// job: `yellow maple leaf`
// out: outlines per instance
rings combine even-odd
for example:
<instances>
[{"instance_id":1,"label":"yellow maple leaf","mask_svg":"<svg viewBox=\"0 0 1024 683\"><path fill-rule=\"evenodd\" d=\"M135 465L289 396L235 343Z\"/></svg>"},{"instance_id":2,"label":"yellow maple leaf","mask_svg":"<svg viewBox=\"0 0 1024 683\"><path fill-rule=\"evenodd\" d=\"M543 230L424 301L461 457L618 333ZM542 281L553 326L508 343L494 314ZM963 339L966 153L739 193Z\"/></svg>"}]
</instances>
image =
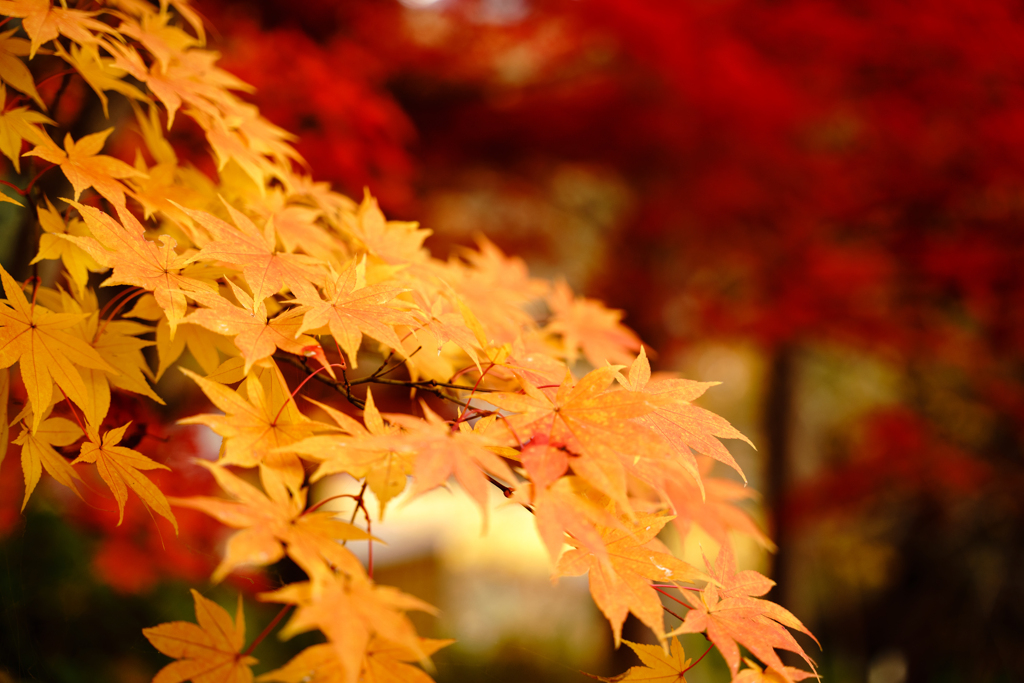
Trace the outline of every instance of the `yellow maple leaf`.
<instances>
[{"instance_id":1,"label":"yellow maple leaf","mask_svg":"<svg viewBox=\"0 0 1024 683\"><path fill-rule=\"evenodd\" d=\"M56 125L56 123L41 113L25 107L14 107L6 110L6 87L0 82L0 150L12 163L16 171L20 174L20 162L22 141L27 140L36 145L49 143L49 137L39 124Z\"/></svg>"},{"instance_id":2,"label":"yellow maple leaf","mask_svg":"<svg viewBox=\"0 0 1024 683\"><path fill-rule=\"evenodd\" d=\"M100 370L116 375L119 371L104 360L97 351L84 341L64 331L80 322L85 316L81 314L55 313L27 300L19 284L0 265L0 274L7 297L7 305L0 307L0 367L9 367L15 362L20 362L21 376L33 408L32 431L37 431L44 412L50 407L54 381L68 398L84 410L88 410L92 400L78 366Z\"/></svg>"},{"instance_id":3,"label":"yellow maple leaf","mask_svg":"<svg viewBox=\"0 0 1024 683\"><path fill-rule=\"evenodd\" d=\"M80 462L95 463L100 476L113 493L119 510L118 526L122 523L128 488L136 492L146 506L172 523L177 534L177 523L164 493L138 470L162 469L169 470L167 466L158 463L132 449L117 445L122 438L130 422L121 427L109 430L103 436L101 441L97 432L89 434L89 441L83 444L79 456L72 464Z\"/></svg>"},{"instance_id":4,"label":"yellow maple leaf","mask_svg":"<svg viewBox=\"0 0 1024 683\"><path fill-rule=\"evenodd\" d=\"M87 84L93 89L101 103L105 116L109 119L107 91L115 91L129 98L144 101L148 100L145 94L125 79L126 71L116 65L114 59L101 57L96 46L71 43L70 51L66 50L57 42L55 52L72 66Z\"/></svg>"},{"instance_id":5,"label":"yellow maple leaf","mask_svg":"<svg viewBox=\"0 0 1024 683\"><path fill-rule=\"evenodd\" d=\"M646 681L650 683L685 683L685 673L692 667L690 659L686 659L684 650L678 639L673 638L671 642L671 650L668 654L660 645L648 645L623 640L636 654L640 659L643 665L633 667L621 675L612 677L598 679L609 683L626 683L636 681Z\"/></svg>"},{"instance_id":6,"label":"yellow maple leaf","mask_svg":"<svg viewBox=\"0 0 1024 683\"><path fill-rule=\"evenodd\" d=\"M408 648L374 635L368 644L360 679L365 683L431 683L433 679L424 671L408 664L417 660L417 655ZM257 682L276 681L280 683L342 683L345 679L345 670L332 644L326 643L306 648L282 667L257 677ZM419 638L421 652L430 655L455 641L451 640Z\"/></svg>"},{"instance_id":7,"label":"yellow maple leaf","mask_svg":"<svg viewBox=\"0 0 1024 683\"><path fill-rule=\"evenodd\" d=\"M339 576L335 575L324 581L293 583L271 593L264 593L259 596L261 600L298 605L298 609L281 632L281 637L285 638L314 629L320 629L327 637L331 648L343 671L339 683L357 683L373 637L377 636L392 643L409 654L411 659L426 662L429 647L416 634L414 627L404 612L414 610L437 613L432 606L393 587L375 585L372 580L364 576Z\"/></svg>"},{"instance_id":8,"label":"yellow maple leaf","mask_svg":"<svg viewBox=\"0 0 1024 683\"><path fill-rule=\"evenodd\" d=\"M249 467L260 466L263 485L270 492L283 497L286 491L298 491L304 477L303 467L297 456L280 449L315 433L319 425L301 414L286 391L283 379L276 367L266 385L255 377L246 380L244 389L247 399L237 392L182 368L182 372L195 381L214 405L225 413L224 415L198 415L181 420L182 424L205 424L224 438L222 464Z\"/></svg>"},{"instance_id":9,"label":"yellow maple leaf","mask_svg":"<svg viewBox=\"0 0 1024 683\"><path fill-rule=\"evenodd\" d=\"M103 272L106 268L100 264L79 246L70 241L61 238L60 235L86 236L88 232L83 222L76 217L66 222L47 197L45 206L37 205L37 213L43 233L40 238L38 255L29 263L34 264L42 260L53 260L60 259L72 281L81 289L86 286L90 272Z\"/></svg>"},{"instance_id":10,"label":"yellow maple leaf","mask_svg":"<svg viewBox=\"0 0 1024 683\"><path fill-rule=\"evenodd\" d=\"M398 427L385 423L375 405L372 393L368 388L363 415L365 426L347 415L327 405L310 399L312 403L324 410L347 435L333 434L310 436L280 450L302 454L305 459L320 462L319 467L310 478L311 483L329 475L344 472L358 479L364 479L378 500L381 520L383 520L386 504L405 489L408 476L413 474L416 453L388 448L385 440L383 448L369 437L390 435L398 432Z\"/></svg>"},{"instance_id":11,"label":"yellow maple leaf","mask_svg":"<svg viewBox=\"0 0 1024 683\"><path fill-rule=\"evenodd\" d=\"M193 590L197 623L177 621L143 629L143 633L153 646L162 653L178 660L167 665L154 676L153 683L180 683L190 680L194 683L253 683L252 666L258 660L241 652L245 642L245 625L242 600L240 595L234 621L225 609Z\"/></svg>"},{"instance_id":12,"label":"yellow maple leaf","mask_svg":"<svg viewBox=\"0 0 1024 683\"><path fill-rule=\"evenodd\" d=\"M308 512L305 508L307 489L302 489L293 496L271 490L268 496L221 466L200 461L214 476L220 486L233 497L234 501L209 497L171 498L173 504L202 511L229 526L241 530L229 539L223 560L213 573L212 581L219 582L237 567L248 564L261 565L272 564L288 554L308 575L321 577L332 575L331 566L352 575L363 575L363 567L351 552L337 540L370 540L369 534L353 525L334 519L335 513L327 511Z\"/></svg>"},{"instance_id":13,"label":"yellow maple leaf","mask_svg":"<svg viewBox=\"0 0 1024 683\"><path fill-rule=\"evenodd\" d=\"M0 80L30 97L41 109L46 110L46 107L37 90L30 70L21 57L29 54L30 44L28 40L14 36L18 29L14 29L0 33Z\"/></svg>"},{"instance_id":14,"label":"yellow maple leaf","mask_svg":"<svg viewBox=\"0 0 1024 683\"><path fill-rule=\"evenodd\" d=\"M78 494L73 480L82 480L65 458L55 450L54 446L67 446L78 440L82 435L81 429L68 419L56 417L44 420L33 430L24 429L14 442L22 446L21 458L25 487L23 509L37 484L44 468L52 477Z\"/></svg>"}]
</instances>

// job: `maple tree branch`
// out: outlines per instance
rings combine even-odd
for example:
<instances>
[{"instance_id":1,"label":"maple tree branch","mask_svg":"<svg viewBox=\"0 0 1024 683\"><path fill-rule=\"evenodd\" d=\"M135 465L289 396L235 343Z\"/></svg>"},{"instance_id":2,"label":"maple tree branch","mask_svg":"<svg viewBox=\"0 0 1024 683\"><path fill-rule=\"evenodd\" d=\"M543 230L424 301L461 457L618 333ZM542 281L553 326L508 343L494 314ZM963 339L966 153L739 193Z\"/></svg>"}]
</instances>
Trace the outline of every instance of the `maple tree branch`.
<instances>
[{"instance_id":1,"label":"maple tree branch","mask_svg":"<svg viewBox=\"0 0 1024 683\"><path fill-rule=\"evenodd\" d=\"M511 498L514 493L515 489L500 482L489 475L486 475L489 482L500 490L506 498ZM531 513L533 512L532 508L528 507L527 508Z\"/></svg>"},{"instance_id":2,"label":"maple tree branch","mask_svg":"<svg viewBox=\"0 0 1024 683\"><path fill-rule=\"evenodd\" d=\"M476 388L472 386L442 382L435 380L398 380L380 377L375 377L371 375L351 382L352 385L370 383L374 383L404 386L426 390L431 390L445 388L467 391L471 393L475 391L486 392L498 391L494 389L480 388Z\"/></svg>"},{"instance_id":3,"label":"maple tree branch","mask_svg":"<svg viewBox=\"0 0 1024 683\"><path fill-rule=\"evenodd\" d=\"M308 375L325 385L333 388L344 396L348 401L361 410L365 407L365 402L352 394L348 384L334 380L319 374L310 369L307 365L292 354L276 353L272 356L275 360L287 363L303 371ZM342 372L344 376L344 370Z\"/></svg>"}]
</instances>

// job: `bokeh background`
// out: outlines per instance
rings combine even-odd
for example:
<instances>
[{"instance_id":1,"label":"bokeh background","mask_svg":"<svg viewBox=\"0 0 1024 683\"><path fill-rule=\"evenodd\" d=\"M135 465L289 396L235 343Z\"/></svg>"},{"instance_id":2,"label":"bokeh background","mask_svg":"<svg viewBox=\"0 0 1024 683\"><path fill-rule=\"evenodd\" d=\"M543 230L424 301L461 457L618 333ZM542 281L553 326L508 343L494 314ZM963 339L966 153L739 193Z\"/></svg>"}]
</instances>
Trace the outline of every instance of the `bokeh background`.
<instances>
[{"instance_id":1,"label":"bokeh background","mask_svg":"<svg viewBox=\"0 0 1024 683\"><path fill-rule=\"evenodd\" d=\"M1024 681L1024 3L1009 0L285 0L197 0L227 67L258 88L252 98L270 120L292 131L314 174L356 198L368 187L390 218L417 220L434 232L427 245L439 256L481 234L528 261L533 273L556 278L625 312L625 320L656 353L655 367L721 383L701 401L750 436L759 449L729 444L762 499L750 507L780 548L771 556L747 547L742 561L771 575L778 585L769 596L794 612L821 639L820 672L833 683L1004 682ZM155 537L144 514L117 530L88 508L66 501L36 504L27 517L0 510L0 681L146 681L163 661L142 638L137 626L192 616L186 585L203 583L216 561L217 531L181 510L185 548ZM429 634L461 640L436 656L438 681L585 681L579 669L610 676L636 662L628 652L612 652L608 629L580 583L549 583L547 561L522 510L504 509L481 539L478 515L460 497L440 490L410 508L396 507L375 531L392 545L375 556L378 581L392 582L442 608L445 620L417 624ZM238 589L254 593L271 580L256 574L210 592L230 605ZM191 441L168 459L216 449L200 431L163 435ZM693 683L729 679L714 655L687 677ZM0 475L0 500L21 500L9 463ZM270 669L293 648L269 639L262 658ZM256 634L275 612L251 602L250 626ZM665 539L696 559L708 539ZM181 495L211 487L201 472L193 472ZM5 264L18 253L14 230L6 232ZM466 524L430 523L453 513ZM626 638L649 638L635 627Z\"/></svg>"}]
</instances>

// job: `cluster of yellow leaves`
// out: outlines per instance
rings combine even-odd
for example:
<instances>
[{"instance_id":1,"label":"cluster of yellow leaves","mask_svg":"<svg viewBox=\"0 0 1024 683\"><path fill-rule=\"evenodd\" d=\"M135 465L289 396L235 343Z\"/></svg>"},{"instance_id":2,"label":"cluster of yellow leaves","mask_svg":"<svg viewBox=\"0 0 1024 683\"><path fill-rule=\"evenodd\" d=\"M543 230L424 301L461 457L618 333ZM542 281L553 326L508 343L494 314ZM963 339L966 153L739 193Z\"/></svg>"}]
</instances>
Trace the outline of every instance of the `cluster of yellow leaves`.
<instances>
[{"instance_id":1,"label":"cluster of yellow leaves","mask_svg":"<svg viewBox=\"0 0 1024 683\"><path fill-rule=\"evenodd\" d=\"M659 590L667 585L707 583L679 631L703 631L724 653L737 680L755 680L738 669L738 642L788 681L800 676L781 665L773 648L800 650L783 626L806 631L792 615L739 586L731 573L730 531L745 532L771 544L733 503L740 495L706 473L695 452L740 470L719 438L746 439L724 420L692 404L710 385L674 378L652 378L646 352L615 310L529 275L524 265L485 240L444 262L423 247L429 232L415 223L388 221L368 192L359 204L304 175L289 136L235 94L249 87L216 66L217 53L206 48L202 21L186 0L90 2L88 11L44 0L0 0L0 14L17 19L0 37L0 150L13 166L40 175L57 167L71 186L71 197L49 196L34 184L18 190L40 232L37 261L61 260L64 279L21 283L0 268L5 300L0 306L0 387L3 460L11 426L17 426L27 504L43 473L75 492L81 465L94 465L124 515L129 489L176 528L171 504L199 510L236 530L212 579L219 581L242 565L266 566L288 556L310 577L260 597L297 607L282 637L318 628L328 638L259 680L295 681L430 680L420 665L447 642L420 639L404 612L433 608L395 589L377 584L345 543L375 541L367 530L310 506L309 484L340 471L362 480L383 508L412 481L412 497L454 480L476 500L486 520L489 489L496 486L531 511L559 576L589 573L591 593L619 640L623 622L632 611L668 646ZM111 391L127 391L161 403L153 384L187 352L203 374L181 368L220 413L195 415L184 422L205 425L224 438L218 462L205 464L229 498L168 499L143 472L164 466L121 444L127 425L108 424ZM156 676L159 683L253 681L240 604L236 619L194 591L198 624L169 623L144 631L156 648L177 659ZM106 116L111 96L127 101L135 119L75 138L51 118L35 83L62 61L96 94ZM682 530L696 522L724 544L710 577L675 557L656 537L672 518ZM187 116L203 131L218 172L212 179L179 159L163 132ZM451 411L412 401L407 413L381 414L367 384L396 384L438 397ZM293 366L337 389L336 402L297 402L280 364ZM132 163L102 153L111 139L132 127L143 143ZM16 364L26 401L9 421L10 368ZM119 292L100 308L93 273ZM228 467L258 470L261 490ZM378 368L355 378L347 374L369 361ZM539 301L551 312L544 321L530 314ZM682 652L673 640L672 656L682 677ZM141 351L156 346L156 372ZM581 358L594 369L577 379Z\"/></svg>"}]
</instances>

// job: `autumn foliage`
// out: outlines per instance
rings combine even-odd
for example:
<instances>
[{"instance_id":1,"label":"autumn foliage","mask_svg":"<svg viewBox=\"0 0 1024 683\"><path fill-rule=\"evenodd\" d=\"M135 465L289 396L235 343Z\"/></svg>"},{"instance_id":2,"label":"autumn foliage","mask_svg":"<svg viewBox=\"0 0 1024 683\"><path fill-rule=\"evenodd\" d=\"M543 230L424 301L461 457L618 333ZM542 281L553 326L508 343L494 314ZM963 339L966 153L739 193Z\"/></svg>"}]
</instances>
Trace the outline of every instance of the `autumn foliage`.
<instances>
[{"instance_id":1,"label":"autumn foliage","mask_svg":"<svg viewBox=\"0 0 1024 683\"><path fill-rule=\"evenodd\" d=\"M165 532L178 533L194 512L234 530L212 575L213 582L288 558L306 577L259 591L255 598L294 610L279 632L283 638L318 629L326 638L260 681L428 680L430 655L448 643L419 637L407 612L435 612L431 604L380 583L349 548L374 542L373 525L386 524L384 506L407 488L414 497L453 481L478 504L485 527L494 490L528 510L551 557L554 577L588 574L591 593L618 642L630 612L651 630L663 647L637 650L647 664L687 668L676 634L701 633L722 652L735 681L799 680L814 674L814 664L787 629L809 633L793 614L762 597L773 583L755 571L736 568L729 532L749 533L767 547L771 542L706 473L708 458L740 470L719 439L746 439L723 419L692 404L711 385L652 373L646 350L615 312L558 284L531 277L522 262L484 240L442 261L422 246L430 232L411 222L389 221L369 193L355 201L308 175L292 134L268 122L241 94L250 87L218 66L200 17L185 0L88 2L76 8L43 0L0 1L6 29L0 37L0 150L18 175L0 199L23 208L38 253L24 282L0 268L5 299L0 311L4 469L21 467L25 487L19 507L51 493L39 485L46 478L81 496L100 481L116 504L117 525L139 504ZM151 645L175 660L155 675L157 683L250 681L262 637L246 640L241 596L235 618L193 589L197 623L175 622L144 628ZM152 434L144 402L164 403L153 383L174 372L190 393L213 407L179 422L207 427L224 439L218 459L189 466L209 473L205 491L175 484L179 463L146 456L140 443ZM698 569L673 556L657 535L671 521L683 532L698 524L723 545L717 557ZM343 520L310 498L310 484L340 472L362 482L350 516ZM82 121L83 101L98 97L106 122ZM681 623L666 623L665 599L688 611ZM808 669L785 665L776 650L796 652ZM380 502L380 519L372 519L364 503L372 495ZM380 411L377 400L386 393L396 410Z\"/></svg>"}]
</instances>

